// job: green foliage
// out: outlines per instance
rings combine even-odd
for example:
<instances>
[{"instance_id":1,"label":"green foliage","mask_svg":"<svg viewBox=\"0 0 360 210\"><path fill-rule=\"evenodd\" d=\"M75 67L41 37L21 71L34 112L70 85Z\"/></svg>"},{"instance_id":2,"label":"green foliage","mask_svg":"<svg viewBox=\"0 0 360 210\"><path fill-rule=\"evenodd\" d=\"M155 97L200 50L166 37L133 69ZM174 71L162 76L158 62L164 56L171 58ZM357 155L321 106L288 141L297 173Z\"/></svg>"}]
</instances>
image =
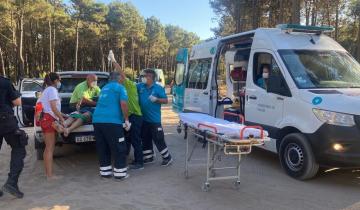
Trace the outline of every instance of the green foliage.
<instances>
[{"instance_id":1,"label":"green foliage","mask_svg":"<svg viewBox=\"0 0 360 210\"><path fill-rule=\"evenodd\" d=\"M153 16L145 20L134 5L129 2L117 1L105 4L95 0L69 0L70 4L65 4L63 0L0 0L0 55L0 73L4 74L13 78L19 77L19 59L20 53L24 59L24 73L26 77L38 77L54 68L54 71L74 70L76 55L77 31L78 33L78 43L77 70L101 70L106 71L110 70L107 59L107 54L110 49L114 50L116 56L128 74L132 77L142 69L148 67L158 67L164 69L165 73L173 70L176 65L174 56L178 47L190 47L200 40L195 34L188 32L176 26L163 26L161 22ZM20 37L20 21L23 17L23 38ZM22 47L22 53L18 52Z\"/></svg>"}]
</instances>

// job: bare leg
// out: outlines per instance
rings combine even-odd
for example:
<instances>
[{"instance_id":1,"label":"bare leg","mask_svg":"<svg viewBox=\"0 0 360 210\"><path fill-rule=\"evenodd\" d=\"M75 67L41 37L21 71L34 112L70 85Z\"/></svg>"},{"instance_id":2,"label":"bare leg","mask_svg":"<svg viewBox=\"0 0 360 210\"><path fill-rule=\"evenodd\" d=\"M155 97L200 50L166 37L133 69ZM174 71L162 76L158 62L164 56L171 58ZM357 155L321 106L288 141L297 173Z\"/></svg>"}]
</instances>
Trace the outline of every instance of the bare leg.
<instances>
[{"instance_id":1,"label":"bare leg","mask_svg":"<svg viewBox=\"0 0 360 210\"><path fill-rule=\"evenodd\" d=\"M75 120L75 118L69 117L69 118L65 120L64 124L65 128L69 127Z\"/></svg>"},{"instance_id":2,"label":"bare leg","mask_svg":"<svg viewBox=\"0 0 360 210\"><path fill-rule=\"evenodd\" d=\"M44 133L44 137L46 148L45 146L44 155L44 161L45 171L47 178L51 178L53 175L53 154L54 152L56 139L55 138L55 133Z\"/></svg>"},{"instance_id":3,"label":"bare leg","mask_svg":"<svg viewBox=\"0 0 360 210\"><path fill-rule=\"evenodd\" d=\"M72 123L70 127L66 128L64 131L64 135L66 138L69 134L70 133L75 129L81 126L82 124L83 126L83 120L81 119L76 119L75 122ZM90 121L91 120L91 116L90 113L87 112L82 115L85 116L88 120L86 121Z\"/></svg>"},{"instance_id":4,"label":"bare leg","mask_svg":"<svg viewBox=\"0 0 360 210\"><path fill-rule=\"evenodd\" d=\"M59 133L63 133L65 129L61 124L57 122L53 122L52 127Z\"/></svg>"}]
</instances>

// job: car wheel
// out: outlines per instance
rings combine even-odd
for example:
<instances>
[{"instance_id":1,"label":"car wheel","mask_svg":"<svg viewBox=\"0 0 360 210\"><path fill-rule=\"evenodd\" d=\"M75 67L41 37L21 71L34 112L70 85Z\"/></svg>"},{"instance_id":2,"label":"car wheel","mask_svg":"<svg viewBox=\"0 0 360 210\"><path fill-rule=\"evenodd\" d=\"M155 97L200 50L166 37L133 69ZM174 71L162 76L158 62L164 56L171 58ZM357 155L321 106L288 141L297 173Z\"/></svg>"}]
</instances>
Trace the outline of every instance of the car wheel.
<instances>
[{"instance_id":1,"label":"car wheel","mask_svg":"<svg viewBox=\"0 0 360 210\"><path fill-rule=\"evenodd\" d=\"M280 145L279 155L280 157L280 162L282 167L288 175L294 178L301 180L306 180L315 177L319 169L319 165L316 161L311 147L306 138L303 134L299 133L293 133L285 136L282 141Z\"/></svg>"},{"instance_id":2,"label":"car wheel","mask_svg":"<svg viewBox=\"0 0 360 210\"><path fill-rule=\"evenodd\" d=\"M36 137L35 135L34 138L35 143L34 145L35 147L37 160L43 160L43 155L45 147L43 142L42 144Z\"/></svg>"},{"instance_id":3,"label":"car wheel","mask_svg":"<svg viewBox=\"0 0 360 210\"><path fill-rule=\"evenodd\" d=\"M37 160L43 160L44 158L43 157L44 149L43 148L39 148L37 149L36 150L36 154Z\"/></svg>"}]
</instances>

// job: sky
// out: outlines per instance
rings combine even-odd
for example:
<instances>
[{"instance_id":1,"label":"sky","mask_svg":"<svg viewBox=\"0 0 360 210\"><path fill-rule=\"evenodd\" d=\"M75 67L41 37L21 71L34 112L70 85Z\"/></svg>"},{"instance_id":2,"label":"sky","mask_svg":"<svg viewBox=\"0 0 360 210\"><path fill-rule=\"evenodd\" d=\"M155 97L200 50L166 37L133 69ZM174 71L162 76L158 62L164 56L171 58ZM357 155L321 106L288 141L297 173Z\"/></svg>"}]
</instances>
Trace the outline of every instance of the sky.
<instances>
[{"instance_id":1,"label":"sky","mask_svg":"<svg viewBox=\"0 0 360 210\"><path fill-rule=\"evenodd\" d=\"M147 18L153 16L157 17L164 24L171 24L179 26L184 29L188 31L196 33L201 39L207 39L213 37L211 29L217 26L217 23L213 19L215 16L209 4L209 0L124 0L132 3L136 6L143 17ZM95 0L98 2L108 3L113 0ZM65 0L65 2L69 2L69 0Z\"/></svg>"}]
</instances>

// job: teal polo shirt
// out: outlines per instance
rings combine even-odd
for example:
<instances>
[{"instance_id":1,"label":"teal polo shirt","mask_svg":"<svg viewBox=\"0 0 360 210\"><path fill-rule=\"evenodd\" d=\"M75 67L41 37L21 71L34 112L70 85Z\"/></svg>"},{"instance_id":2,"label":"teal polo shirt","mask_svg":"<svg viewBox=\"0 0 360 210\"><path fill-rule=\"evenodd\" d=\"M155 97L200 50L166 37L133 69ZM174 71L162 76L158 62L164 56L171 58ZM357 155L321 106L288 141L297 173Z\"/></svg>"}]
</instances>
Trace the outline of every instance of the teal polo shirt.
<instances>
[{"instance_id":1,"label":"teal polo shirt","mask_svg":"<svg viewBox=\"0 0 360 210\"><path fill-rule=\"evenodd\" d=\"M143 120L147 122L154 123L161 123L161 104L157 103L153 103L149 98L150 94L158 98L162 99L166 99L167 97L166 93L164 88L157 84L153 84L152 86L148 88L145 83L138 83L137 86L139 97L139 102L143 116Z\"/></svg>"},{"instance_id":2,"label":"teal polo shirt","mask_svg":"<svg viewBox=\"0 0 360 210\"><path fill-rule=\"evenodd\" d=\"M115 81L111 81L102 88L100 94L95 111L93 115L93 123L105 123L122 124L124 123L124 119L120 103L122 100L127 102L128 98L127 93L125 89L122 85Z\"/></svg>"}]
</instances>

